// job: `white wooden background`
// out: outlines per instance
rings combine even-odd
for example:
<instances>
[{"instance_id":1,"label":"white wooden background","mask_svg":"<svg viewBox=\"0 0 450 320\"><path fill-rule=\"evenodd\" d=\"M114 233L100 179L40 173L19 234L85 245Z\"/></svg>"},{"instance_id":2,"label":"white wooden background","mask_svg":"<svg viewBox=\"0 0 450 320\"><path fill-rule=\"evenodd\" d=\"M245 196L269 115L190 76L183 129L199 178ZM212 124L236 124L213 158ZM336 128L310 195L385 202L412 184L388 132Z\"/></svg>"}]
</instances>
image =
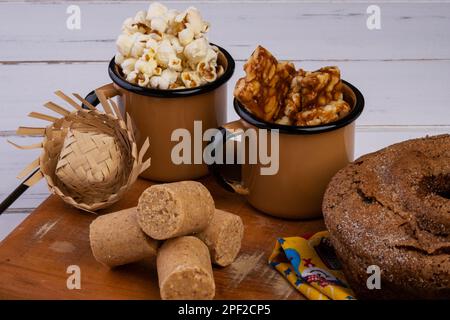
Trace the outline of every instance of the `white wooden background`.
<instances>
[{"instance_id":1,"label":"white wooden background","mask_svg":"<svg viewBox=\"0 0 450 320\"><path fill-rule=\"evenodd\" d=\"M344 78L359 87L366 99L366 110L357 123L356 156L360 155L409 138L450 132L450 3L442 1L376 1L381 9L381 30L369 31L366 26L366 8L374 2L360 1L166 1L168 6L180 9L193 5L199 8L207 20L211 22L210 40L228 49L238 62L234 78L230 81L229 120L237 119L231 105L231 88L242 73L242 64L258 43L266 46L280 59L294 60L299 68L313 69L325 65L339 65ZM36 151L18 151L6 143L7 138L23 145L34 139L15 136L15 129L20 125L39 125L39 121L25 118L31 110L42 110L44 102L56 98L51 94L57 89L85 94L96 87L109 82L106 64L115 52L115 39L125 18L148 6L148 1L0 1L0 178L0 199L4 198L18 183L14 176L29 162L37 156ZM43 182L29 190L0 217L0 241L49 195ZM66 26L66 9L71 3L81 7L81 30L68 30Z\"/></svg>"}]
</instances>

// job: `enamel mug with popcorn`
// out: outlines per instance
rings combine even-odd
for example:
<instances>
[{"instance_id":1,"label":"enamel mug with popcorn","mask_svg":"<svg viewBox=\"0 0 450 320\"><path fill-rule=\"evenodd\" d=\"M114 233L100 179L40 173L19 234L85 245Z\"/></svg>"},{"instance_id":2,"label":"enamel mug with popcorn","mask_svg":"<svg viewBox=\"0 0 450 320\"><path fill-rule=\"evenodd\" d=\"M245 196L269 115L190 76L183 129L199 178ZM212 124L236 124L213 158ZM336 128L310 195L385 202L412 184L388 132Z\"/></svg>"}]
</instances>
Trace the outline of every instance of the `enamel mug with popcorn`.
<instances>
[{"instance_id":1,"label":"enamel mug with popcorn","mask_svg":"<svg viewBox=\"0 0 450 320\"><path fill-rule=\"evenodd\" d=\"M172 133L177 129L187 129L194 138L194 121L201 121L203 131L212 128L216 128L226 123L227 107L227 83L234 71L235 63L230 54L219 46L218 62L223 68L223 74L216 80L198 87L167 90L140 87L125 80L113 58L109 65L108 72L113 82L97 89L88 96L87 100L94 103L107 98L117 96L119 106L124 116L127 112L131 118L136 129L135 133L138 147L142 145L148 136L150 140L150 147L147 154L151 159L151 167L141 174L141 177L155 181L168 182L186 180L199 178L208 174L208 168L206 164L194 164L194 158L190 163L177 164L173 163L171 155L173 148L180 142L172 141Z\"/></svg>"},{"instance_id":2,"label":"enamel mug with popcorn","mask_svg":"<svg viewBox=\"0 0 450 320\"><path fill-rule=\"evenodd\" d=\"M149 137L150 145L148 155L151 159L151 167L142 173L142 177L156 181L167 182L200 178L208 173L208 167L192 153L190 160L180 162L173 157L173 151L179 142L173 137L182 130L192 137L198 135L195 125L201 123L202 135L206 130L220 126L226 122L227 83L234 71L235 62L227 51L210 43L206 37L210 24L204 20L196 8L190 7L183 11L171 9L160 3L152 2L147 11L138 11L134 17L128 18L123 22L121 32L116 41L117 53L110 63L108 70L112 83L99 88L89 96L89 102L104 101L108 98L116 96L123 116L129 115L136 129L135 135L139 147Z\"/></svg>"}]
</instances>

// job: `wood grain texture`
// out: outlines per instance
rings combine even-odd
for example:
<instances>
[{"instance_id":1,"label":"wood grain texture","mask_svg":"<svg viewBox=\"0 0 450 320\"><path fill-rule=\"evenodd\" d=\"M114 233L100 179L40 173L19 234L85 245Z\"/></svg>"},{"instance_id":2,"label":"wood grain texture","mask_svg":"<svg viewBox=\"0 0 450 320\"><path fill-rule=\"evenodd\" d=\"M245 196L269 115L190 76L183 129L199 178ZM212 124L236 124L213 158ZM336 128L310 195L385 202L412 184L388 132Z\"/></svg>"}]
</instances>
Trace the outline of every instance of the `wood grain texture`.
<instances>
[{"instance_id":1,"label":"wood grain texture","mask_svg":"<svg viewBox=\"0 0 450 320\"><path fill-rule=\"evenodd\" d=\"M368 31L366 24L368 4L355 2L346 3L282 2L229 2L225 1L213 2L170 2L169 7L181 9L194 5L202 11L204 18L212 23L209 37L211 41L228 48L236 59L246 59L250 50L261 44L271 48L278 57L285 59L330 60L367 59L374 60L397 59L450 59L449 14L450 4L424 3L409 4L401 3L386 3L380 4L382 11L382 30ZM139 10L146 10L149 2L124 1L120 2L70 2L80 6L82 14L81 30L69 30L66 25L68 3L53 1L47 3L0 3L0 30L9 30L0 34L1 51L0 61L73 60L104 60L113 56L115 40L123 20ZM23 20L25 11L33 13L26 16L26 23L16 23Z\"/></svg>"},{"instance_id":2,"label":"wood grain texture","mask_svg":"<svg viewBox=\"0 0 450 320\"><path fill-rule=\"evenodd\" d=\"M92 214L85 213L70 207L53 195L41 205L11 234L1 243L0 260L0 298L65 299L159 299L159 292L154 261L147 261L110 270L95 261L90 249L88 235L90 222L96 217ZM267 259L273 248L277 237L298 235L324 230L323 220L299 221L288 221L269 217L254 210L240 197L225 191L210 178L200 180L206 185L213 195L217 208L229 211L242 217L245 227L245 232L242 249L239 256L233 264L225 268L214 267L214 275L217 287L216 299L302 299L301 295L292 287L267 264ZM124 199L108 210L112 211L135 206L139 195L150 183L143 180L139 180ZM81 290L68 290L66 286L67 277L66 270L69 265L78 265L81 269Z\"/></svg>"}]
</instances>

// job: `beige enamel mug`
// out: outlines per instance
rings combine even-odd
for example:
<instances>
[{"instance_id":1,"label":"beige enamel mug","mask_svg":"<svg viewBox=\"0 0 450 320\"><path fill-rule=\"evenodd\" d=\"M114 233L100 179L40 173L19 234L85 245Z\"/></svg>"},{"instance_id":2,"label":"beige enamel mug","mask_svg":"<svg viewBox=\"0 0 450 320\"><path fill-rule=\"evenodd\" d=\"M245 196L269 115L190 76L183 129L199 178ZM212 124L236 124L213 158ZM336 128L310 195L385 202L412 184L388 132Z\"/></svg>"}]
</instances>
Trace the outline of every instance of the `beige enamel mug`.
<instances>
[{"instance_id":1,"label":"beige enamel mug","mask_svg":"<svg viewBox=\"0 0 450 320\"><path fill-rule=\"evenodd\" d=\"M196 179L208 174L208 166L202 162L197 165L192 157L190 163L174 164L170 153L178 141L171 141L172 132L177 129L187 129L192 136L194 136L194 121L201 121L203 131L220 126L226 122L227 108L227 83L233 74L235 67L235 63L229 52L219 47L218 63L224 67L224 74L215 81L197 88L187 89L163 90L144 88L127 82L123 77L113 58L109 65L109 74L113 82L97 89L85 98L94 105L101 100L117 96L118 102L122 112L130 115L136 129L135 133L139 148L148 136L150 141L150 147L146 156L151 158L151 167L141 174L141 177L154 181L167 182ZM207 144L203 142L203 147Z\"/></svg>"},{"instance_id":2,"label":"beige enamel mug","mask_svg":"<svg viewBox=\"0 0 450 320\"><path fill-rule=\"evenodd\" d=\"M221 185L230 191L243 195L252 206L261 211L273 216L292 219L306 219L322 217L321 206L323 197L327 184L335 173L352 161L354 156L355 121L364 109L364 99L359 90L347 82L343 81L344 100L348 102L352 109L348 115L336 122L324 125L305 127L280 125L263 121L256 118L235 99L234 104L235 110L241 119L224 125L222 129L222 139L229 142L247 129L256 129L258 141L261 137L261 133L257 129L270 130L278 129L279 161L277 174L268 175L261 174L261 168L267 166L259 163L249 164L248 161L241 165L213 164L210 169ZM271 145L271 136L267 134L268 139L267 145ZM244 153L248 153L248 148L244 148Z\"/></svg>"}]
</instances>

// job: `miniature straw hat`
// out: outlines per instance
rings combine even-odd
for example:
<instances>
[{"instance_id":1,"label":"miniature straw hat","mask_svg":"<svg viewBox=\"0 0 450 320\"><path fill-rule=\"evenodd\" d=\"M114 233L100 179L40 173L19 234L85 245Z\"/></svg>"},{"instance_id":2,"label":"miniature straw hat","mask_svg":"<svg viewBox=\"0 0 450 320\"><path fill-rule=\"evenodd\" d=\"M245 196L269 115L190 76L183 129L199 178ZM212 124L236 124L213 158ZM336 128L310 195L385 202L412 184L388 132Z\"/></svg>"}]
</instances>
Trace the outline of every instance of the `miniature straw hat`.
<instances>
[{"instance_id":1,"label":"miniature straw hat","mask_svg":"<svg viewBox=\"0 0 450 320\"><path fill-rule=\"evenodd\" d=\"M52 122L45 128L18 127L17 134L22 135L43 136L43 142L29 146L19 146L13 143L17 147L22 149L43 148L40 157L33 161L17 176L20 180L37 168L39 169L25 184L32 186L44 176L51 192L61 197L65 202L83 210L92 212L117 202L136 180L140 173L147 169L150 165L150 158L143 162L143 158L149 146L148 138L144 143L140 151L138 152L131 119L127 113L126 122L122 117L119 108L113 100L100 99L104 110L103 113L77 94L72 94L83 104L80 104L60 91L56 91L56 95L64 100L76 110L70 111L52 102L48 102L43 106L63 116L59 118L35 112L31 112L28 116Z\"/></svg>"}]
</instances>

